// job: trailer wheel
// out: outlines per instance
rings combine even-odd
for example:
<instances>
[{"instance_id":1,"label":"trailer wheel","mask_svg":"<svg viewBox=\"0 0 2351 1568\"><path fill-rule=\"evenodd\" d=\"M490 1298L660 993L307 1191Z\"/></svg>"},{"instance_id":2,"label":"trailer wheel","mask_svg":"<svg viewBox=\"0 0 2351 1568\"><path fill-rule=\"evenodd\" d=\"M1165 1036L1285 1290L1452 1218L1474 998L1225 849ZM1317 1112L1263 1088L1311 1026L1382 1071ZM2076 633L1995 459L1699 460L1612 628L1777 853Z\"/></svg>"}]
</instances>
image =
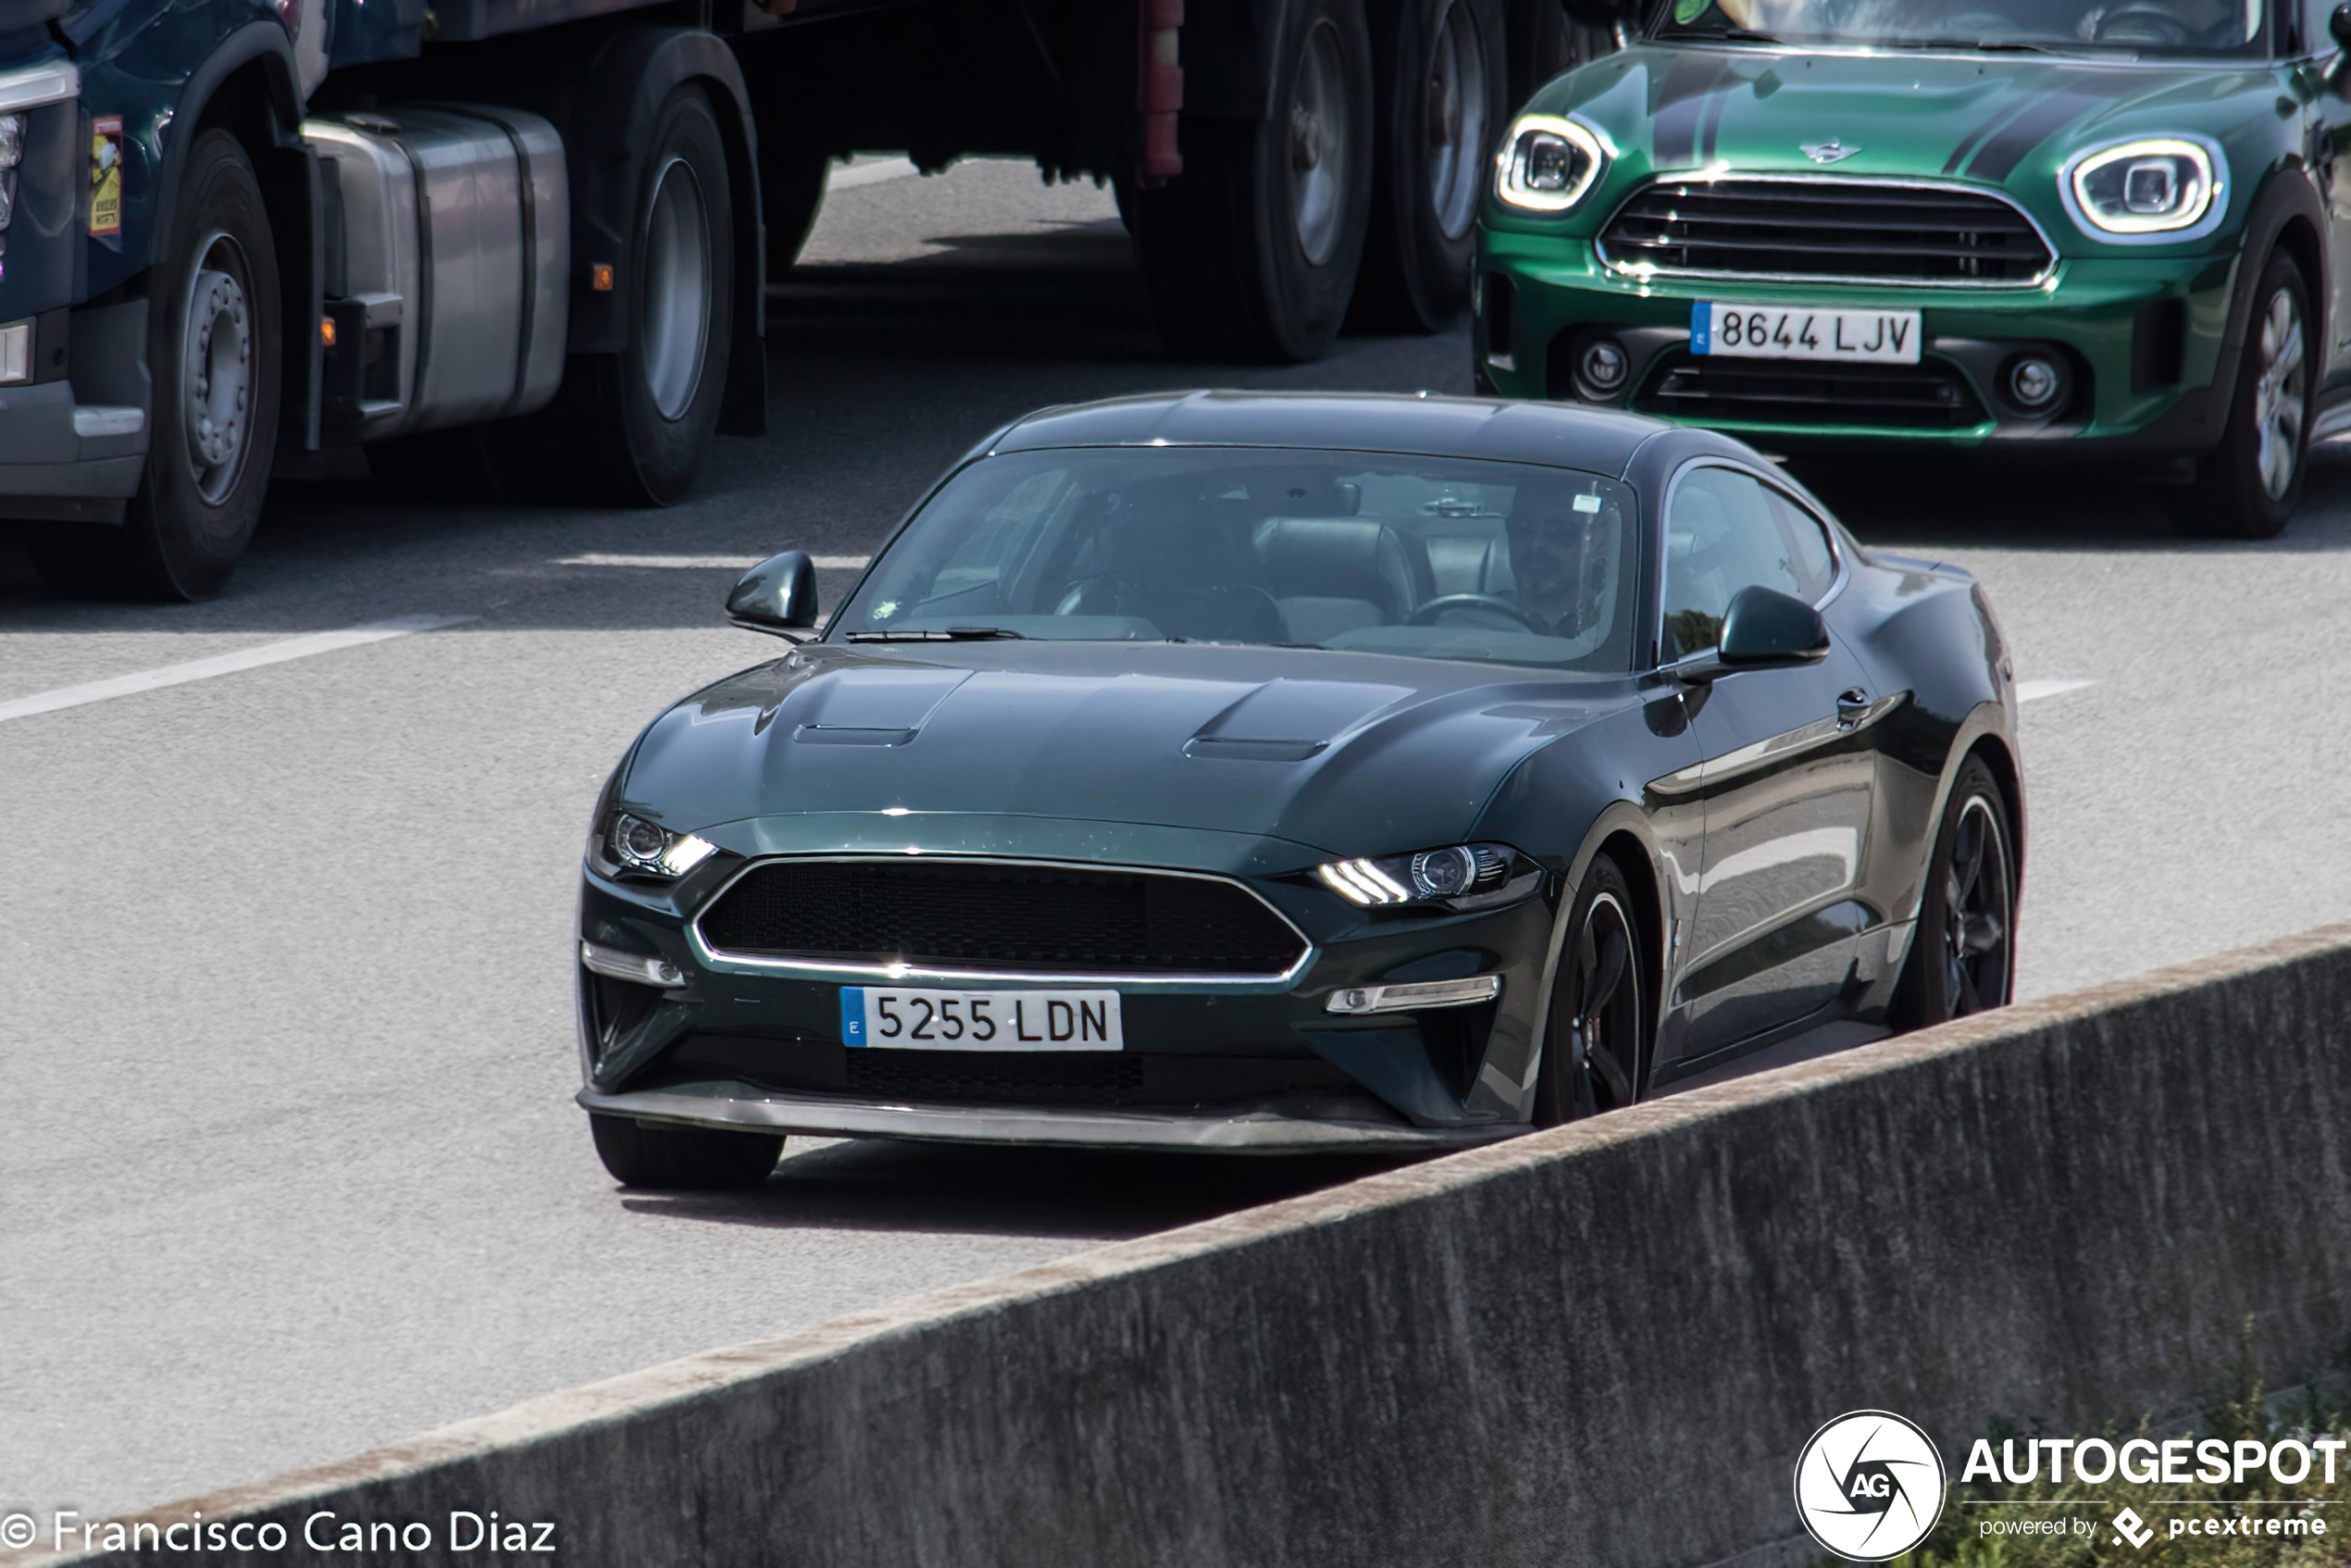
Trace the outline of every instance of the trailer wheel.
<instances>
[{"instance_id":1,"label":"trailer wheel","mask_svg":"<svg viewBox=\"0 0 2351 1568\"><path fill-rule=\"evenodd\" d=\"M709 102L700 88L687 84L671 93L658 112L644 154L625 271L620 279L628 315L627 347L617 355L573 355L556 402L541 414L514 423L516 441L554 445L528 465L554 492L587 504L667 505L685 496L705 461L724 398L732 337L733 222L724 142Z\"/></svg>"},{"instance_id":2,"label":"trailer wheel","mask_svg":"<svg viewBox=\"0 0 2351 1568\"><path fill-rule=\"evenodd\" d=\"M1497 0L1375 0L1373 13L1377 164L1367 246L1353 315L1368 327L1433 333L1451 324L1468 305L1475 218L1505 108L1502 23Z\"/></svg>"},{"instance_id":3,"label":"trailer wheel","mask_svg":"<svg viewBox=\"0 0 2351 1568\"><path fill-rule=\"evenodd\" d=\"M1274 113L1261 121L1184 119L1179 127L1185 172L1163 187L1138 192L1134 208L1137 250L1160 331L1173 352L1198 358L1298 361L1316 359L1328 348L1347 314L1363 249L1370 207L1373 167L1372 59L1362 0L1302 0L1288 8L1275 52Z\"/></svg>"},{"instance_id":4,"label":"trailer wheel","mask_svg":"<svg viewBox=\"0 0 2351 1568\"><path fill-rule=\"evenodd\" d=\"M251 164L234 136L218 130L203 131L191 150L165 260L153 275L147 354L155 389L146 474L119 527L82 525L56 529L35 539L35 561L44 579L62 591L87 597L195 601L219 593L255 532L274 455L280 390L279 280L268 218Z\"/></svg>"}]
</instances>

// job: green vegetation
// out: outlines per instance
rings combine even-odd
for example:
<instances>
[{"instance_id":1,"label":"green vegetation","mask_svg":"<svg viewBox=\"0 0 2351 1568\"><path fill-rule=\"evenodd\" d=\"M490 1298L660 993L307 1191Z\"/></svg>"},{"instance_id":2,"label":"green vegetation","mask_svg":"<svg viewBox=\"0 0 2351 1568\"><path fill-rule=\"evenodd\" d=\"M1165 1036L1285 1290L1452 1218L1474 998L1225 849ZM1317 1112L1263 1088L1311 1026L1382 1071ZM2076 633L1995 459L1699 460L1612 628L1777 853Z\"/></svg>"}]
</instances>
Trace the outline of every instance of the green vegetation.
<instances>
[{"instance_id":1,"label":"green vegetation","mask_svg":"<svg viewBox=\"0 0 2351 1568\"><path fill-rule=\"evenodd\" d=\"M1954 1477L1936 1531L1915 1555L1899 1560L1908 1568L2088 1568L2129 1564L2135 1568L2351 1568L2351 1448L2333 1452L2333 1482L2318 1463L2300 1485L2283 1486L2259 1468L2244 1479L2129 1482L2120 1473L2102 1482L2083 1483L2067 1465L2063 1481L2051 1482L2051 1463L2040 1463L2036 1479L2019 1484L1958 1481L1969 1456L1946 1454ZM2160 1427L2145 1418L2128 1431L2112 1423L2099 1435L2118 1450L2132 1438L2252 1440L2272 1449L2281 1440L2351 1439L2351 1411L2341 1397L2342 1376L2314 1380L2310 1388L2335 1391L2271 1398L2251 1354L2249 1322L2218 1394L2197 1420ZM2011 1438L2021 1469L2026 1441L2053 1434L1996 1424L1989 1437L1996 1459ZM2114 1520L2127 1507L2153 1532L2141 1548L2119 1539ZM2202 1529L2232 1518L2257 1534L2173 1534L2173 1521L2196 1521ZM2018 1533L2052 1518L2084 1522L2061 1535ZM2307 1534L2268 1534L2270 1519L2288 1521L2280 1527Z\"/></svg>"}]
</instances>

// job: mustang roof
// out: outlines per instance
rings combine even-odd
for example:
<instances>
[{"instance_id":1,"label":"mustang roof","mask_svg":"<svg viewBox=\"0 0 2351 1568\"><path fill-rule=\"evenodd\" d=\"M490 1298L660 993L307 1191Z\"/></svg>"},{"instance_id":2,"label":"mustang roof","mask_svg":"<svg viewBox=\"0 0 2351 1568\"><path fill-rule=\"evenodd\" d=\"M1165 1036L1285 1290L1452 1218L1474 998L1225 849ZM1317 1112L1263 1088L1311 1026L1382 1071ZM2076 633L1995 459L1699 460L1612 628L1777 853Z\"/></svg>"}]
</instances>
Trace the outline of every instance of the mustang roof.
<instances>
[{"instance_id":1,"label":"mustang roof","mask_svg":"<svg viewBox=\"0 0 2351 1568\"><path fill-rule=\"evenodd\" d=\"M1613 476L1624 473L1634 454L1648 440L1674 428L1661 421L1596 409L1486 399L1394 394L1200 391L1140 395L1042 410L1014 424L989 443L993 453L1088 446L1197 445L1322 449L1493 459L1559 467Z\"/></svg>"}]
</instances>

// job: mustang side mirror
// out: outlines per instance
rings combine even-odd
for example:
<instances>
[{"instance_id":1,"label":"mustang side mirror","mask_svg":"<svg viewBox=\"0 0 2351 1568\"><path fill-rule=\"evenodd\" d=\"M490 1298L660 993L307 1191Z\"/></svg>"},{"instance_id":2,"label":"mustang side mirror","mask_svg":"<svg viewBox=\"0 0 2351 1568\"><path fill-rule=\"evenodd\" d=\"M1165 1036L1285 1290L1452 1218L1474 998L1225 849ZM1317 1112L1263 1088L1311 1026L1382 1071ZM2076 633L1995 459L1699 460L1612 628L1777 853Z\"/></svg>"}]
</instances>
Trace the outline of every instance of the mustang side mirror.
<instances>
[{"instance_id":1,"label":"mustang side mirror","mask_svg":"<svg viewBox=\"0 0 2351 1568\"><path fill-rule=\"evenodd\" d=\"M1749 586L1733 598L1723 621L1718 649L1711 656L1676 667L1673 673L1687 684L1705 684L1739 670L1790 667L1820 663L1830 650L1830 634L1818 609L1793 596L1760 586Z\"/></svg>"},{"instance_id":2,"label":"mustang side mirror","mask_svg":"<svg viewBox=\"0 0 2351 1568\"><path fill-rule=\"evenodd\" d=\"M764 561L741 577L728 595L726 610L737 626L801 641L815 637L819 605L813 561L802 550L787 550Z\"/></svg>"}]
</instances>

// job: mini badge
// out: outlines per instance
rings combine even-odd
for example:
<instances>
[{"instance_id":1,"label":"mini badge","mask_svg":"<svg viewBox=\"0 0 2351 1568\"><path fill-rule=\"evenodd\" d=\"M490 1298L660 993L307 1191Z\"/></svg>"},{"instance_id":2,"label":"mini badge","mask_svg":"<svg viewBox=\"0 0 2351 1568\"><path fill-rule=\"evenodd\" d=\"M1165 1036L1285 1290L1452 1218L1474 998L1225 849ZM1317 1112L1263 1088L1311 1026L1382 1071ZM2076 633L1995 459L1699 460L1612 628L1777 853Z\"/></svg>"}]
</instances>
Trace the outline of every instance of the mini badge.
<instances>
[{"instance_id":1,"label":"mini badge","mask_svg":"<svg viewBox=\"0 0 2351 1568\"><path fill-rule=\"evenodd\" d=\"M92 124L91 193L89 232L93 237L118 235L121 226L122 163L122 120L118 116L95 118Z\"/></svg>"}]
</instances>

